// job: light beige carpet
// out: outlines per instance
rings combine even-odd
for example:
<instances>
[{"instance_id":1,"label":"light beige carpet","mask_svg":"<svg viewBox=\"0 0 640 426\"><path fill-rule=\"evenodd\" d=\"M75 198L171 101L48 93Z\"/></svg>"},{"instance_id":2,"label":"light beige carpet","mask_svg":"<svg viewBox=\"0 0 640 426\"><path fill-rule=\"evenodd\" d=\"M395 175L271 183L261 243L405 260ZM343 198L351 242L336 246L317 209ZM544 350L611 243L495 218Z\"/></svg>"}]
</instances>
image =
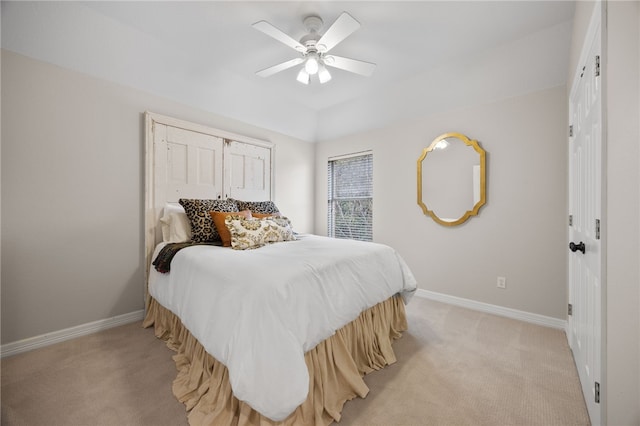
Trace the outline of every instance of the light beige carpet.
<instances>
[{"instance_id":1,"label":"light beige carpet","mask_svg":"<svg viewBox=\"0 0 640 426\"><path fill-rule=\"evenodd\" d=\"M354 399L346 404L340 425L586 425L589 421L576 372L564 332L452 306L415 297L407 307L409 330L393 345L399 362L366 377L370 392L366 399ZM171 383L175 375L172 353L163 343L155 338L151 329L142 329L139 324L131 324L4 359L1 363L2 425L124 426L129 425L178 426L187 424L184 406L175 400L171 392Z\"/></svg>"}]
</instances>

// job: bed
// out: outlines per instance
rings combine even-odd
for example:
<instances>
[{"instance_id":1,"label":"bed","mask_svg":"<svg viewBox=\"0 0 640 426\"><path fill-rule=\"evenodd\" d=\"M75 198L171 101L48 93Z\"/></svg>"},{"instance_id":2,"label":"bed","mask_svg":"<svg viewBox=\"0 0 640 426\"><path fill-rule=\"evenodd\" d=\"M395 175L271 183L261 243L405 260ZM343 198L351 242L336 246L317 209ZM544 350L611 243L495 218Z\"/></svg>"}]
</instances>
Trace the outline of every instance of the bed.
<instances>
[{"instance_id":1,"label":"bed","mask_svg":"<svg viewBox=\"0 0 640 426\"><path fill-rule=\"evenodd\" d=\"M415 279L399 254L387 245L295 233L295 227L269 199L258 202L215 198L178 199L156 195L168 192L155 190L158 178L147 174L147 250L148 272L146 314L143 326L154 327L155 334L177 352L174 358L178 372L172 390L186 408L190 425L256 425L287 424L324 425L340 420L343 403L357 396L364 397L369 393L362 376L396 362L391 344L407 327L404 307L416 289ZM223 216L230 247L206 238L199 240L202 228L193 218L193 203L206 212L217 211ZM147 164L158 161L153 136L147 138ZM170 259L160 269L151 260ZM212 212L208 231L217 233ZM237 214L249 210L248 216Z\"/></svg>"}]
</instances>

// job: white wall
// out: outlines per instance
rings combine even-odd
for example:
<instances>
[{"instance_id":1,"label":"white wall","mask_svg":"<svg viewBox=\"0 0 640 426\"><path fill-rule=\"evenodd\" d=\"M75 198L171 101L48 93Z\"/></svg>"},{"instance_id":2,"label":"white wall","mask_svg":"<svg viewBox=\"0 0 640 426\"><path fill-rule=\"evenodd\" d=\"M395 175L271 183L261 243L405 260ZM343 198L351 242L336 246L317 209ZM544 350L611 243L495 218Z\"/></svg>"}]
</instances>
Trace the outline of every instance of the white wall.
<instances>
[{"instance_id":1,"label":"white wall","mask_svg":"<svg viewBox=\"0 0 640 426\"><path fill-rule=\"evenodd\" d=\"M605 380L606 424L615 425L631 424L640 425L640 273L637 266L640 262L640 198L637 189L640 182L639 166L640 150L640 99L638 95L640 83L640 2L608 1L607 6L607 31L605 75L606 81L604 86L607 112L607 175L606 284L606 375Z\"/></svg>"},{"instance_id":2,"label":"white wall","mask_svg":"<svg viewBox=\"0 0 640 426\"><path fill-rule=\"evenodd\" d=\"M172 101L2 50L2 251L2 344L7 343L143 309L144 264L143 214L144 192L144 110L150 111L273 142L275 146L275 202L301 232L313 231L313 213L314 145L302 141L179 104Z\"/></svg>"},{"instance_id":3,"label":"white wall","mask_svg":"<svg viewBox=\"0 0 640 426\"><path fill-rule=\"evenodd\" d=\"M428 116L390 126L380 130L320 143L316 150L316 232L326 234L326 161L331 156L372 149L374 157L374 240L394 246L408 263L416 277L420 288L551 317L564 319L566 311L566 174L567 160L566 137L566 88L562 86L501 101ZM459 132L478 141L487 152L487 203L480 211L478 216L457 227L443 227L424 215L417 203L417 160L423 148L439 135L452 131ZM503 290L496 287L497 276L506 276L507 288Z\"/></svg>"}]
</instances>

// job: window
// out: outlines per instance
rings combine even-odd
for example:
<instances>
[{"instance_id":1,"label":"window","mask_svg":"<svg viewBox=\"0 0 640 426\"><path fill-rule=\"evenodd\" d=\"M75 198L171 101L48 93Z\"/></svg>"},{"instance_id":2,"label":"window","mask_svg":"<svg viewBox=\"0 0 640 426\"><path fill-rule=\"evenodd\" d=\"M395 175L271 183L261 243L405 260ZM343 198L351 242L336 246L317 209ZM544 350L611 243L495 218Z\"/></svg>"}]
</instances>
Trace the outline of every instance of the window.
<instances>
[{"instance_id":1,"label":"window","mask_svg":"<svg viewBox=\"0 0 640 426\"><path fill-rule=\"evenodd\" d=\"M332 237L368 241L372 241L373 166L372 153L368 152L330 159L328 163L328 235Z\"/></svg>"}]
</instances>

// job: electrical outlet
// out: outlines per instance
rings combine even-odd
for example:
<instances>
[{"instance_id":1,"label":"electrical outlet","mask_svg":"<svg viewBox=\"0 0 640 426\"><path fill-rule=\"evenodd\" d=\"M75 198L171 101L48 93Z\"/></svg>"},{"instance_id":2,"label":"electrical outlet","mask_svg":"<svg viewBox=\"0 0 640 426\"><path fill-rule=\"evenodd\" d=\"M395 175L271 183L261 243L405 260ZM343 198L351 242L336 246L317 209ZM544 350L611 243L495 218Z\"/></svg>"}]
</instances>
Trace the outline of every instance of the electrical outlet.
<instances>
[{"instance_id":1,"label":"electrical outlet","mask_svg":"<svg viewBox=\"0 0 640 426\"><path fill-rule=\"evenodd\" d=\"M497 277L497 287L502 289L506 289L506 278L504 277L499 277L501 276Z\"/></svg>"}]
</instances>

